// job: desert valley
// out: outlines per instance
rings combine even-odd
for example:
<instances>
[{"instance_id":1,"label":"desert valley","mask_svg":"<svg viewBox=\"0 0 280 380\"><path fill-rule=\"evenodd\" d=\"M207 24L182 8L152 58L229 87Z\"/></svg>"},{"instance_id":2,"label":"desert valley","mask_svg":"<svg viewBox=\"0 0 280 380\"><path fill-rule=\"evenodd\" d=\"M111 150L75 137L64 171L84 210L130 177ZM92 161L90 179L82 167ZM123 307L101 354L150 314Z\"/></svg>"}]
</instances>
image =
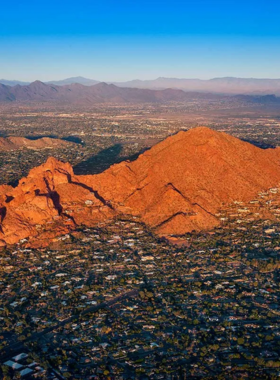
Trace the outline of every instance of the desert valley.
<instances>
[{"instance_id":1,"label":"desert valley","mask_svg":"<svg viewBox=\"0 0 280 380\"><path fill-rule=\"evenodd\" d=\"M42 98L42 85L38 84L36 97L28 100L6 99L1 103L0 171L1 175L0 194L0 292L1 296L0 319L0 353L2 378L53 379L194 379L241 378L268 379L277 378L280 366L279 284L280 182L280 125L277 98L262 96L208 95L188 93L178 100L152 97L130 101L106 95L100 103L69 100L60 102Z\"/></svg>"}]
</instances>

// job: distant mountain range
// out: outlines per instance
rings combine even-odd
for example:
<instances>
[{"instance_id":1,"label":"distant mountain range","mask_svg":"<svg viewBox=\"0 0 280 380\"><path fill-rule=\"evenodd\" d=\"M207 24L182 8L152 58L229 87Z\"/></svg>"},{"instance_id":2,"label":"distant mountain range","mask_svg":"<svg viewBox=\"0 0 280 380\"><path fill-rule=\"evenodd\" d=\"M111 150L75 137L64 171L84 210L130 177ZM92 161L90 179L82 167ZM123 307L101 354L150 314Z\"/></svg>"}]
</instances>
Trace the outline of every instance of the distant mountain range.
<instances>
[{"instance_id":1,"label":"distant mountain range","mask_svg":"<svg viewBox=\"0 0 280 380\"><path fill-rule=\"evenodd\" d=\"M126 88L118 87L112 84L100 83L90 86L86 86L76 83L62 86L46 84L39 81L36 81L28 85L22 86L21 85L11 86L0 84L0 102L12 102L16 101L23 102L39 102L74 103L84 104L103 103L160 103L178 101L183 102L194 98L205 98L216 99L219 95L196 93L198 94L189 93L176 89L152 90L148 89Z\"/></svg>"},{"instance_id":2,"label":"distant mountain range","mask_svg":"<svg viewBox=\"0 0 280 380\"><path fill-rule=\"evenodd\" d=\"M161 77L154 80L135 80L128 82L113 83L118 86L123 87L132 87L154 89L162 89L167 88L180 89L186 91L204 92L226 94L242 94L255 95L280 94L280 79L266 79L244 78L224 77L226 78L216 78L208 80L192 79L187 79L167 78Z\"/></svg>"},{"instance_id":3,"label":"distant mountain range","mask_svg":"<svg viewBox=\"0 0 280 380\"><path fill-rule=\"evenodd\" d=\"M57 85L60 86L72 84L77 83L77 84L81 84L85 86L91 86L95 84L100 83L100 81L95 80L78 76L79 77L74 77L68 78L61 80L56 80L44 82L44 83L49 84ZM33 82L27 82L15 80L10 80L0 79L0 84L3 84L9 86L13 86L20 85L22 86L31 84Z\"/></svg>"},{"instance_id":4,"label":"distant mountain range","mask_svg":"<svg viewBox=\"0 0 280 380\"><path fill-rule=\"evenodd\" d=\"M30 82L26 82L14 80L10 80L0 79L0 84L2 84L8 86L24 85L26 85L30 84Z\"/></svg>"},{"instance_id":5,"label":"distant mountain range","mask_svg":"<svg viewBox=\"0 0 280 380\"><path fill-rule=\"evenodd\" d=\"M86 78L79 76L77 77L73 77L62 80L52 81L44 82L47 84L52 84L60 86L64 85L75 84L73 83L81 84L85 86L91 86L101 82L96 80Z\"/></svg>"},{"instance_id":6,"label":"distant mountain range","mask_svg":"<svg viewBox=\"0 0 280 380\"><path fill-rule=\"evenodd\" d=\"M224 78L215 78L208 80L168 78L160 77L153 80L135 80L124 82L108 82L109 84L113 84L119 87L159 90L170 88L174 89L178 89L189 92L203 92L223 94L237 94L260 95L273 94L280 95L280 79L267 79L245 78L226 77ZM100 81L86 78L80 76L65 79L45 82L46 84L50 84L60 86L75 84L81 84L85 86L91 86L101 82ZM10 80L1 79L0 83L8 86L23 85L31 84L28 82L23 82L14 80L10 81Z\"/></svg>"}]
</instances>

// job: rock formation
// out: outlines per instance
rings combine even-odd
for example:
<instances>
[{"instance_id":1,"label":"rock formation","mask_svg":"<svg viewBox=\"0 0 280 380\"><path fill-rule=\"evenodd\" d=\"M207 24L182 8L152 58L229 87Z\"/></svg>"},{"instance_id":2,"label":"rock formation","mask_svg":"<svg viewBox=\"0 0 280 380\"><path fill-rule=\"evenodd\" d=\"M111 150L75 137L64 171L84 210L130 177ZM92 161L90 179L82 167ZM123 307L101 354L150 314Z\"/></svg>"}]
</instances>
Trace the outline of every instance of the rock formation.
<instances>
[{"instance_id":1,"label":"rock formation","mask_svg":"<svg viewBox=\"0 0 280 380\"><path fill-rule=\"evenodd\" d=\"M0 238L3 244L13 244L24 238L48 239L73 229L80 225L92 226L121 214L135 215L161 235L180 234L194 230L210 229L219 224L219 220L215 215L221 207L236 200L249 201L260 191L276 186L280 181L280 148L263 150L226 134L203 127L199 127L170 137L150 149L133 162L124 162L114 165L104 172L97 175L76 176L70 164L60 162L51 157L43 166L32 169L27 177L22 179L17 187L0 186L0 215L1 225Z\"/></svg>"},{"instance_id":2,"label":"rock formation","mask_svg":"<svg viewBox=\"0 0 280 380\"><path fill-rule=\"evenodd\" d=\"M48 149L57 148L61 148L69 146L74 146L75 143L70 142L59 139L44 137L34 140L22 137L15 137L11 136L6 138L0 137L0 151L5 151L16 150L24 148L33 150Z\"/></svg>"}]
</instances>

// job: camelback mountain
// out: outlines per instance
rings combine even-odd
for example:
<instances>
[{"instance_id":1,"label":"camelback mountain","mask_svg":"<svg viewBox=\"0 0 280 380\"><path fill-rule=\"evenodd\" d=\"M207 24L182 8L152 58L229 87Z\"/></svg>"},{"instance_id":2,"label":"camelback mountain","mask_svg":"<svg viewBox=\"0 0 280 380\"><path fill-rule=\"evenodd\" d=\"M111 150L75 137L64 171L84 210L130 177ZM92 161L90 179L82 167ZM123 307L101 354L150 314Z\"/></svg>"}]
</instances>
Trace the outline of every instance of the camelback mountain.
<instances>
[{"instance_id":1,"label":"camelback mountain","mask_svg":"<svg viewBox=\"0 0 280 380\"><path fill-rule=\"evenodd\" d=\"M280 181L280 149L261 149L221 132L217 132L205 127L198 127L185 132L181 132L164 140L147 151L132 162L126 161L112 166L101 174L77 176L69 163L62 163L53 158L49 158L46 163L31 170L28 176L20 180L16 189L6 185L0 186L0 213L1 217L0 232L1 245L16 243L25 238L30 238L30 243L47 245L51 239L74 229L79 226L95 226L100 222L108 221L119 215L132 215L138 217L160 235L182 234L196 230L207 230L219 225L220 221L216 215L223 204L227 205L235 201L249 201L261 191L278 185Z\"/></svg>"}]
</instances>

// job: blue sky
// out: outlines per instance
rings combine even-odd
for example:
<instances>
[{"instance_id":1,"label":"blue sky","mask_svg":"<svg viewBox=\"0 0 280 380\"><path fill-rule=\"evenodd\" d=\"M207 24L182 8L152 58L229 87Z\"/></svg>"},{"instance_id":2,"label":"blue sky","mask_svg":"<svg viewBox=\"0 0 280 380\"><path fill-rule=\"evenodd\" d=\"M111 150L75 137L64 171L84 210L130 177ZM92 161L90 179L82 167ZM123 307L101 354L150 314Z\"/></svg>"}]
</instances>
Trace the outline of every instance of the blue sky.
<instances>
[{"instance_id":1,"label":"blue sky","mask_svg":"<svg viewBox=\"0 0 280 380\"><path fill-rule=\"evenodd\" d=\"M79 75L105 81L137 79L152 79L159 76L172 77L199 78L203 79L225 76L280 78L280 25L279 21L280 1L272 0L234 0L184 0L163 1L155 0L137 2L132 0L107 0L53 1L16 0L3 2L0 9L0 78L26 80L45 80L58 79Z\"/></svg>"}]
</instances>

